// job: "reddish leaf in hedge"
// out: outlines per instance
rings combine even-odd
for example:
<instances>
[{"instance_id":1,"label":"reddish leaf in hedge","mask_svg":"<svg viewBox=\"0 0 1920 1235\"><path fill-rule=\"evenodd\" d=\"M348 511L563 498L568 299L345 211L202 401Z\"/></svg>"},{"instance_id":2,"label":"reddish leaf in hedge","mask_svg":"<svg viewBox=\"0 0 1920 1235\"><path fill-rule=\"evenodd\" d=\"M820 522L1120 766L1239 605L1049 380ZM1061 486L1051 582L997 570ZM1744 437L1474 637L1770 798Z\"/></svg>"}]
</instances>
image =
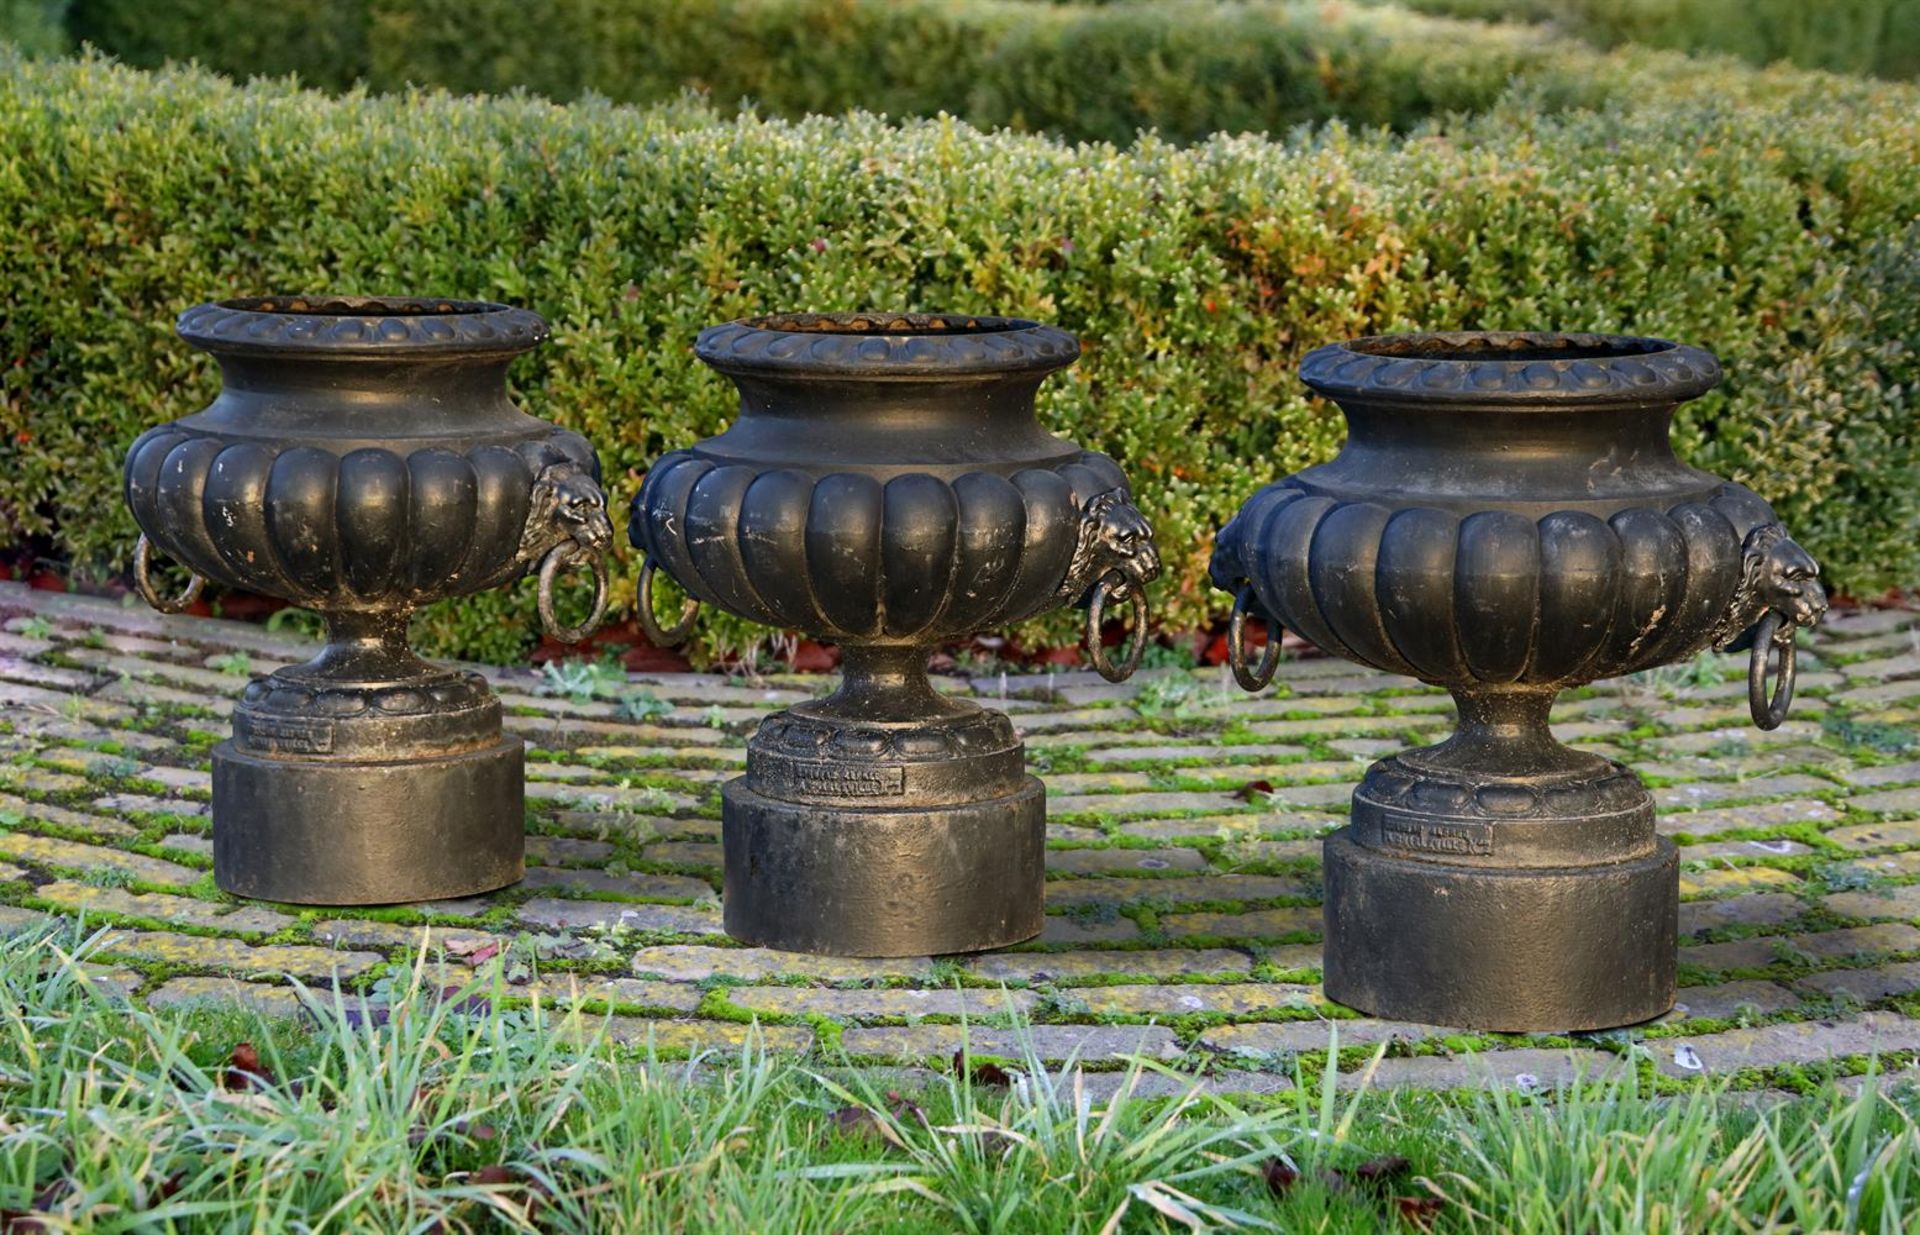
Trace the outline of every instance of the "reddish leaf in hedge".
<instances>
[{"instance_id":1,"label":"reddish leaf in hedge","mask_svg":"<svg viewBox=\"0 0 1920 1235\"><path fill-rule=\"evenodd\" d=\"M1270 797L1275 791L1274 785L1269 780L1261 779L1248 782L1240 787L1236 792L1235 796L1243 801L1252 802Z\"/></svg>"},{"instance_id":2,"label":"reddish leaf in hedge","mask_svg":"<svg viewBox=\"0 0 1920 1235\"><path fill-rule=\"evenodd\" d=\"M272 1072L261 1062L257 1049L248 1041L235 1044L231 1052L227 1067L222 1077L222 1088L228 1091L243 1091L251 1089L271 1087L275 1082Z\"/></svg>"},{"instance_id":3,"label":"reddish leaf in hedge","mask_svg":"<svg viewBox=\"0 0 1920 1235\"><path fill-rule=\"evenodd\" d=\"M1283 1197L1293 1188L1300 1178L1300 1172L1284 1158L1276 1156L1267 1160L1264 1169L1264 1178L1271 1193L1276 1197Z\"/></svg>"},{"instance_id":4,"label":"reddish leaf in hedge","mask_svg":"<svg viewBox=\"0 0 1920 1235\"><path fill-rule=\"evenodd\" d=\"M1430 1196L1397 1196L1393 1199L1401 1217L1424 1230L1430 1228L1434 1217L1442 1210L1443 1204L1441 1198Z\"/></svg>"},{"instance_id":5,"label":"reddish leaf in hedge","mask_svg":"<svg viewBox=\"0 0 1920 1235\"><path fill-rule=\"evenodd\" d=\"M1008 1070L993 1062L967 1059L963 1050L953 1053L951 1069L954 1074L966 1076L976 1083L995 1086L1010 1086L1013 1082L1013 1076Z\"/></svg>"},{"instance_id":6,"label":"reddish leaf in hedge","mask_svg":"<svg viewBox=\"0 0 1920 1235\"><path fill-rule=\"evenodd\" d=\"M1410 1161L1403 1156L1389 1155L1371 1159L1354 1168L1348 1173L1354 1182L1374 1186L1380 1186L1406 1173L1410 1167Z\"/></svg>"}]
</instances>

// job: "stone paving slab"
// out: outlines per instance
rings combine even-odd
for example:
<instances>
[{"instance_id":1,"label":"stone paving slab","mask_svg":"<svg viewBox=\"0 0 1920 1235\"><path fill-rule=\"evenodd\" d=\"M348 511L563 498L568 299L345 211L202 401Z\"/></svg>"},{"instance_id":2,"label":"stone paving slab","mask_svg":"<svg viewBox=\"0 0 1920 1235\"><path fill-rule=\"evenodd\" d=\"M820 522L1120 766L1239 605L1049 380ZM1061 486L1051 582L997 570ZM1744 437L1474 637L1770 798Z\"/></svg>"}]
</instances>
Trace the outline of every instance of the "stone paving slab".
<instances>
[{"instance_id":1,"label":"stone paving slab","mask_svg":"<svg viewBox=\"0 0 1920 1235\"><path fill-rule=\"evenodd\" d=\"M1812 1068L1857 1072L1876 1049L1908 1065L1920 1045L1920 612L1886 609L1835 615L1807 645L1795 719L1767 734L1745 724L1743 659L1731 657L1568 694L1554 712L1560 736L1629 763L1655 787L1662 833L1683 842L1681 1006L1657 1022L1617 1033L1533 1038L1384 1022L1329 1005L1320 989L1319 838L1344 822L1349 793L1372 759L1446 732L1446 696L1327 658L1287 661L1273 690L1244 697L1215 669L1157 668L1118 688L1081 669L941 678L940 689L1007 706L1052 794L1047 928L1037 941L991 955L870 960L797 956L735 945L721 930L717 793L741 763L746 736L768 709L821 693L824 678L638 674L590 699L552 693L532 670L484 667L529 749L529 878L492 896L366 911L238 903L212 883L207 752L247 677L306 657L310 644L248 624L162 616L134 606L0 583L0 935L78 918L105 932L97 979L155 1007L217 1000L290 1015L303 1007L292 980L374 1009L386 982L426 951L437 981L500 980L504 998L586 1009L572 1033L606 1022L619 1040L686 1057L737 1051L751 1034L778 1051L844 1050L869 1067L937 1067L964 1043L985 1054L1081 1061L1090 1093L1123 1084L1125 1058L1140 1055L1200 1074L1219 1093L1272 1094L1292 1085L1296 1057L1322 1058L1337 1029L1342 1084L1422 1088L1547 1087L1633 1067L1669 1086L1712 1075L1764 1095ZM621 722L619 695L644 691L666 709L643 723ZM1140 1091L1165 1092L1174 1083L1148 1072Z\"/></svg>"}]
</instances>

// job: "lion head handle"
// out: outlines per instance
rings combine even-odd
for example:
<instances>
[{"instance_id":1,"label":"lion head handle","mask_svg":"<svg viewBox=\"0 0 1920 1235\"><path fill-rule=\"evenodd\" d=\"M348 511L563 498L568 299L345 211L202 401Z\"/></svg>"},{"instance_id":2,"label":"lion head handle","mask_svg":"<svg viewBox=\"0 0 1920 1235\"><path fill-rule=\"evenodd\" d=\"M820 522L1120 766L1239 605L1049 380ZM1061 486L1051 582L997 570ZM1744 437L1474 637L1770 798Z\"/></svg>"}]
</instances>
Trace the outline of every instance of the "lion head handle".
<instances>
[{"instance_id":1,"label":"lion head handle","mask_svg":"<svg viewBox=\"0 0 1920 1235\"><path fill-rule=\"evenodd\" d=\"M1750 709L1756 726L1773 730L1783 721L1792 700L1795 675L1795 633L1802 627L1812 627L1827 611L1828 599L1818 579L1819 565L1776 522L1756 526L1744 540L1741 576L1725 614L1712 632L1712 645L1719 650L1750 650L1749 681ZM1779 660L1778 676L1770 694L1766 686L1769 664L1777 652Z\"/></svg>"},{"instance_id":2,"label":"lion head handle","mask_svg":"<svg viewBox=\"0 0 1920 1235\"><path fill-rule=\"evenodd\" d=\"M563 457L541 467L536 474L517 558L525 567L539 562L538 607L546 632L562 642L579 642L597 628L606 608L608 593L606 552L612 541L612 528L603 491L589 471L573 458ZM596 581L593 608L587 620L573 627L562 623L556 615L553 596L555 579L563 566L576 563L586 565Z\"/></svg>"},{"instance_id":3,"label":"lion head handle","mask_svg":"<svg viewBox=\"0 0 1920 1235\"><path fill-rule=\"evenodd\" d=\"M1162 567L1150 524L1132 503L1124 488L1094 494L1081 508L1075 546L1056 598L1087 608L1085 636L1090 657L1096 670L1109 681L1122 682L1137 668L1147 643L1150 615L1145 586L1159 575ZM1111 660L1104 644L1103 621L1108 601L1122 601L1131 607L1134 630L1120 661Z\"/></svg>"},{"instance_id":4,"label":"lion head handle","mask_svg":"<svg viewBox=\"0 0 1920 1235\"><path fill-rule=\"evenodd\" d=\"M1158 577L1163 567L1153 539L1153 528L1121 488L1093 495L1082 507L1075 546L1067 570L1057 593L1060 599L1080 606L1089 603L1093 587L1111 574L1119 577L1108 586L1113 599L1125 599L1132 588L1141 587Z\"/></svg>"},{"instance_id":5,"label":"lion head handle","mask_svg":"<svg viewBox=\"0 0 1920 1235\"><path fill-rule=\"evenodd\" d=\"M573 543L582 551L602 555L612 542L612 528L603 491L587 470L572 458L562 458L541 468L535 477L518 555L519 560L529 566L563 543Z\"/></svg>"}]
</instances>

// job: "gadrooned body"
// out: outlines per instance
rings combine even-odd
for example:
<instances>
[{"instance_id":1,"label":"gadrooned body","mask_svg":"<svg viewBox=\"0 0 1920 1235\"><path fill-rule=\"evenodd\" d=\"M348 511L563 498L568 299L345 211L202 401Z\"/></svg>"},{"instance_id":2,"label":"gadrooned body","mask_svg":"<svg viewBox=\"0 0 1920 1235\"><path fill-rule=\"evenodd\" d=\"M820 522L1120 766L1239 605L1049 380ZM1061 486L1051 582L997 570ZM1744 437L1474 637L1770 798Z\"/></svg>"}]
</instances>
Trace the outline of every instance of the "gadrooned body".
<instances>
[{"instance_id":1,"label":"gadrooned body","mask_svg":"<svg viewBox=\"0 0 1920 1235\"><path fill-rule=\"evenodd\" d=\"M220 361L224 385L208 409L144 433L127 454L124 495L145 539L135 561L140 589L163 608L147 574L150 543L205 580L281 598L324 615L330 639L314 659L250 683L234 713L234 736L214 751L215 878L225 890L270 900L324 904L383 903L469 894L510 884L523 873L522 746L501 734L499 705L480 676L422 663L407 647L407 620L416 606L501 585L541 569L544 592L558 566L585 564L605 583L602 557L611 537L595 454L582 437L521 413L506 394L507 364L547 336L536 314L493 304L401 298L259 298L198 306L180 317L179 334Z\"/></svg>"},{"instance_id":2,"label":"gadrooned body","mask_svg":"<svg viewBox=\"0 0 1920 1235\"><path fill-rule=\"evenodd\" d=\"M1558 690L1683 659L1705 648L1757 644L1753 707L1760 724L1777 724L1791 696L1791 633L1825 611L1816 568L1755 493L1681 463L1667 440L1673 408L1713 387L1721 372L1710 354L1658 340L1607 335L1463 335L1390 336L1319 349L1303 362L1302 379L1343 408L1350 437L1337 458L1261 489L1217 538L1213 582L1237 596L1236 610L1291 628L1330 653L1448 688L1462 719L1449 741L1374 763L1354 795L1352 822L1326 843L1326 986L1332 998L1383 1016L1488 1029L1560 1031L1630 1024L1664 1013L1673 1003L1678 854L1655 834L1651 798L1625 767L1555 742L1546 717ZM1781 681L1770 698L1763 689L1769 651L1781 656Z\"/></svg>"},{"instance_id":3,"label":"gadrooned body","mask_svg":"<svg viewBox=\"0 0 1920 1235\"><path fill-rule=\"evenodd\" d=\"M1160 569L1150 535L1114 462L1044 432L1034 418L1034 391L1079 354L1070 334L1031 322L959 315L790 315L707 329L695 350L740 389L740 414L726 432L659 460L635 498L629 532L651 571L664 571L700 603L841 644L845 679L835 696L769 716L749 744L747 773L723 790L726 929L740 939L790 950L873 956L961 952L1018 942L1039 932L1043 921L1044 795L1003 715L934 693L924 673L928 650L941 642L1099 596L1132 601L1143 618L1145 585Z\"/></svg>"}]
</instances>

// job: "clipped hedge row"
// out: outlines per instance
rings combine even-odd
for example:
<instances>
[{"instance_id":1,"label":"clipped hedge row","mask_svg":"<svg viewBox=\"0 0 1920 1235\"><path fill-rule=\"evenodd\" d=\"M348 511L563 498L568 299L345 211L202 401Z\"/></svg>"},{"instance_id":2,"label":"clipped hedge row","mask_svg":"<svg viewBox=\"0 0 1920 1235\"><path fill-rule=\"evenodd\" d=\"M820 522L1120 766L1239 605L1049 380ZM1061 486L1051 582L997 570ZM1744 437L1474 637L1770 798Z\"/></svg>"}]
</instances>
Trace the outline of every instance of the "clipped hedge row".
<instances>
[{"instance_id":1,"label":"clipped hedge row","mask_svg":"<svg viewBox=\"0 0 1920 1235\"><path fill-rule=\"evenodd\" d=\"M1529 83L1545 109L1599 102L1641 80L1583 46L1525 26L1495 26L1317 0L1249 4L1199 0L1097 6L984 0L701 0L316 0L301 5L263 6L255 0L76 0L70 24L75 35L136 66L191 59L236 78L297 72L307 83L336 91L362 81L378 92L418 85L501 94L519 88L562 101L593 92L618 102L654 103L696 86L725 108L747 98L764 112L793 118L859 109L897 116L954 115L981 128L1005 127L1120 143L1149 127L1172 141L1197 141L1217 131L1268 131L1337 118L1404 129L1431 115L1488 107L1517 79Z\"/></svg>"},{"instance_id":2,"label":"clipped hedge row","mask_svg":"<svg viewBox=\"0 0 1920 1235\"><path fill-rule=\"evenodd\" d=\"M1721 353L1730 380L1681 416L1677 439L1696 464L1746 481L1773 499L1841 588L1865 591L1920 579L1920 443L1912 398L1920 377L1920 147L1914 89L1736 69L1692 81L1692 97L1542 118L1516 106L1396 138L1331 129L1287 143L1222 136L1183 150L1149 139L1129 151L978 132L953 121L722 118L690 101L655 109L419 95L332 100L276 83L239 87L198 71L146 74L100 62L0 62L0 503L7 530L49 536L77 562L102 570L124 566L134 533L118 497L119 453L143 427L200 407L217 385L212 365L173 338L171 319L192 302L254 291L411 291L507 299L552 319L557 340L515 371L528 409L584 431L599 447L622 507L651 458L721 428L733 411L727 384L691 357L702 325L769 310L895 307L1032 315L1082 334L1086 358L1043 390L1044 422L1123 461L1158 527L1171 570L1156 592L1166 622L1183 629L1224 610L1204 573L1211 534L1255 486L1335 450L1342 422L1296 381L1297 359L1317 343L1374 331L1419 328L1571 328L1658 333ZM511 657L534 628L530 590L439 610L432 629L440 651Z\"/></svg>"},{"instance_id":3,"label":"clipped hedge row","mask_svg":"<svg viewBox=\"0 0 1920 1235\"><path fill-rule=\"evenodd\" d=\"M1605 46L1633 43L1685 51L1729 53L1761 66L1783 60L1806 67L1900 79L1920 78L1920 4L1912 0L1564 0L1566 25L1583 37Z\"/></svg>"}]
</instances>

